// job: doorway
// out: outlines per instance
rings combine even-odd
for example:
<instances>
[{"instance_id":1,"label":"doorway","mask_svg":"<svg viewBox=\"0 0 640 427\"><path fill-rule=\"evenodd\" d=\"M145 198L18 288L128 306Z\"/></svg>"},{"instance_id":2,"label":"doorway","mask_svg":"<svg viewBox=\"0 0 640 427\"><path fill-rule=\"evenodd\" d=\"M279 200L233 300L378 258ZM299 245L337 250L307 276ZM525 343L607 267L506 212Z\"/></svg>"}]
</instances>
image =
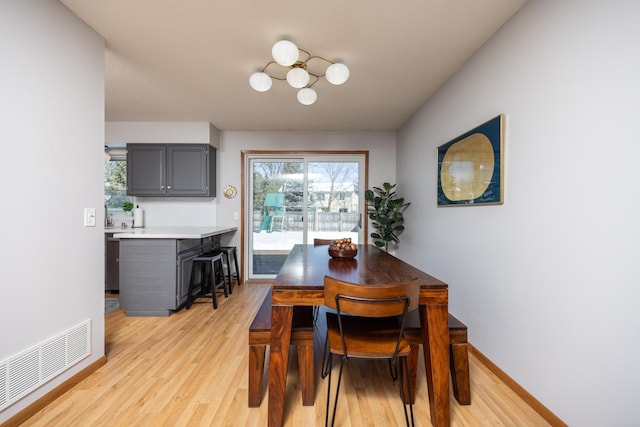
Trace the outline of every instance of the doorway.
<instances>
[{"instance_id":1,"label":"doorway","mask_svg":"<svg viewBox=\"0 0 640 427\"><path fill-rule=\"evenodd\" d=\"M248 153L245 159L246 206L245 225L245 254L246 276L249 280L271 279L276 276L294 244L312 244L314 238L333 239L350 237L354 243L364 242L363 213L365 208L364 191L366 184L365 176L367 152L295 153Z\"/></svg>"}]
</instances>

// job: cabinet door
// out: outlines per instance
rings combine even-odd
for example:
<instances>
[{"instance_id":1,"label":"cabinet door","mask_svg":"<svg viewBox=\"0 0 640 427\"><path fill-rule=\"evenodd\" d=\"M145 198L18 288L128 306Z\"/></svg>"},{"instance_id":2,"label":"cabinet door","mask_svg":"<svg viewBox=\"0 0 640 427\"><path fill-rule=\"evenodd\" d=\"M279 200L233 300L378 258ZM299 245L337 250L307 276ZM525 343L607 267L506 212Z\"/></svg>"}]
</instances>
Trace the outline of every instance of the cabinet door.
<instances>
[{"instance_id":1,"label":"cabinet door","mask_svg":"<svg viewBox=\"0 0 640 427\"><path fill-rule=\"evenodd\" d=\"M105 252L106 256L105 269L105 291L119 291L119 240L113 238L111 233L107 233L105 236Z\"/></svg>"},{"instance_id":2,"label":"cabinet door","mask_svg":"<svg viewBox=\"0 0 640 427\"><path fill-rule=\"evenodd\" d=\"M127 194L137 196L157 196L166 194L165 168L166 162L166 146L161 144L127 144Z\"/></svg>"},{"instance_id":3,"label":"cabinet door","mask_svg":"<svg viewBox=\"0 0 640 427\"><path fill-rule=\"evenodd\" d=\"M209 184L209 147L204 145L186 145L169 145L167 148L167 195L180 196L208 196L210 191Z\"/></svg>"},{"instance_id":4,"label":"cabinet door","mask_svg":"<svg viewBox=\"0 0 640 427\"><path fill-rule=\"evenodd\" d=\"M199 255L199 251L195 251L193 252L186 252L178 255L177 262L177 271L176 294L176 305L174 309L177 309L181 306L186 303L190 279L191 272L193 265L193 258ZM199 276L196 280L200 280Z\"/></svg>"}]
</instances>

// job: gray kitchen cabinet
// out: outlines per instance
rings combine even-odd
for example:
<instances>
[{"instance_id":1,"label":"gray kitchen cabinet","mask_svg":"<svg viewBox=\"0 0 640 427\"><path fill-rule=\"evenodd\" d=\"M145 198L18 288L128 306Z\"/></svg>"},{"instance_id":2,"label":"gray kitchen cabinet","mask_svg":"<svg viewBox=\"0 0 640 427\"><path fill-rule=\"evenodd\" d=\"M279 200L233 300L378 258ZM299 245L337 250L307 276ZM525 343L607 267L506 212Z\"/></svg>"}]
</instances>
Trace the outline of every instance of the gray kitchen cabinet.
<instances>
[{"instance_id":1,"label":"gray kitchen cabinet","mask_svg":"<svg viewBox=\"0 0 640 427\"><path fill-rule=\"evenodd\" d=\"M193 258L206 251L220 247L220 235L199 239L120 239L120 307L125 309L128 316L167 316L182 307L186 301Z\"/></svg>"},{"instance_id":2,"label":"gray kitchen cabinet","mask_svg":"<svg viewBox=\"0 0 640 427\"><path fill-rule=\"evenodd\" d=\"M113 237L113 233L105 233L105 291L110 292L115 292L119 291L119 240Z\"/></svg>"},{"instance_id":3,"label":"gray kitchen cabinet","mask_svg":"<svg viewBox=\"0 0 640 427\"><path fill-rule=\"evenodd\" d=\"M216 150L209 145L203 144L127 144L127 194L134 196L190 196L215 197L216 193L215 177L216 173Z\"/></svg>"}]
</instances>

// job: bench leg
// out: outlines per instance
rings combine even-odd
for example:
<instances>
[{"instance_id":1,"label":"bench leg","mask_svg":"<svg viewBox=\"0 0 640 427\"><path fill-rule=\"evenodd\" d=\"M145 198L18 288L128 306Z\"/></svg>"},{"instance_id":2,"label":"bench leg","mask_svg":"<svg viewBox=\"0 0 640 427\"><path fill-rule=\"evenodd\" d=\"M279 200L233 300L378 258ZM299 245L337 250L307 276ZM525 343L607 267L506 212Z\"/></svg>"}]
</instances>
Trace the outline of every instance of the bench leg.
<instances>
[{"instance_id":1,"label":"bench leg","mask_svg":"<svg viewBox=\"0 0 640 427\"><path fill-rule=\"evenodd\" d=\"M248 407L259 407L261 402L262 395L261 390L261 385L264 372L264 366L266 345L249 345L249 352L248 375Z\"/></svg>"},{"instance_id":2,"label":"bench leg","mask_svg":"<svg viewBox=\"0 0 640 427\"><path fill-rule=\"evenodd\" d=\"M313 406L314 404L314 359L313 355L314 349L313 341L311 344L298 344L298 359L300 375L300 380L302 387L302 398L304 406Z\"/></svg>"},{"instance_id":3,"label":"bench leg","mask_svg":"<svg viewBox=\"0 0 640 427\"><path fill-rule=\"evenodd\" d=\"M450 356L451 360L450 364L452 381L454 396L460 405L471 405L469 368L468 353L468 347L466 343L450 344Z\"/></svg>"}]
</instances>

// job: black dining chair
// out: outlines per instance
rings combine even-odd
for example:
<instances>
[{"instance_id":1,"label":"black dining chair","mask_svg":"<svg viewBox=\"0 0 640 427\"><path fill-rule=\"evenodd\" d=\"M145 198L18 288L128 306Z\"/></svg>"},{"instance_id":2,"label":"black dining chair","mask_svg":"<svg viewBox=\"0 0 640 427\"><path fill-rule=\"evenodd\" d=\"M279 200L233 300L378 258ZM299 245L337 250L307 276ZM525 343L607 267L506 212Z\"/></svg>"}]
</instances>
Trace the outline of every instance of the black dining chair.
<instances>
[{"instance_id":1,"label":"black dining chair","mask_svg":"<svg viewBox=\"0 0 640 427\"><path fill-rule=\"evenodd\" d=\"M344 364L350 359L368 359L387 360L391 369L391 375L394 380L400 378L400 393L407 425L413 425L414 421L413 415L411 382L407 381L406 389L409 395L405 396L404 380L409 378L408 356L412 353L409 343L403 334L406 314L419 306L420 283L417 279L400 283L378 284L355 284L324 276L324 304L335 312L328 311L326 315L327 321L327 335L323 359L322 378L328 377L325 425L329 425L329 413L331 397L331 375L334 355L341 357L331 420L332 427L335 421L338 400ZM411 422L410 424L406 406L403 402L408 402ZM404 369L404 374L398 375L398 369Z\"/></svg>"}]
</instances>

